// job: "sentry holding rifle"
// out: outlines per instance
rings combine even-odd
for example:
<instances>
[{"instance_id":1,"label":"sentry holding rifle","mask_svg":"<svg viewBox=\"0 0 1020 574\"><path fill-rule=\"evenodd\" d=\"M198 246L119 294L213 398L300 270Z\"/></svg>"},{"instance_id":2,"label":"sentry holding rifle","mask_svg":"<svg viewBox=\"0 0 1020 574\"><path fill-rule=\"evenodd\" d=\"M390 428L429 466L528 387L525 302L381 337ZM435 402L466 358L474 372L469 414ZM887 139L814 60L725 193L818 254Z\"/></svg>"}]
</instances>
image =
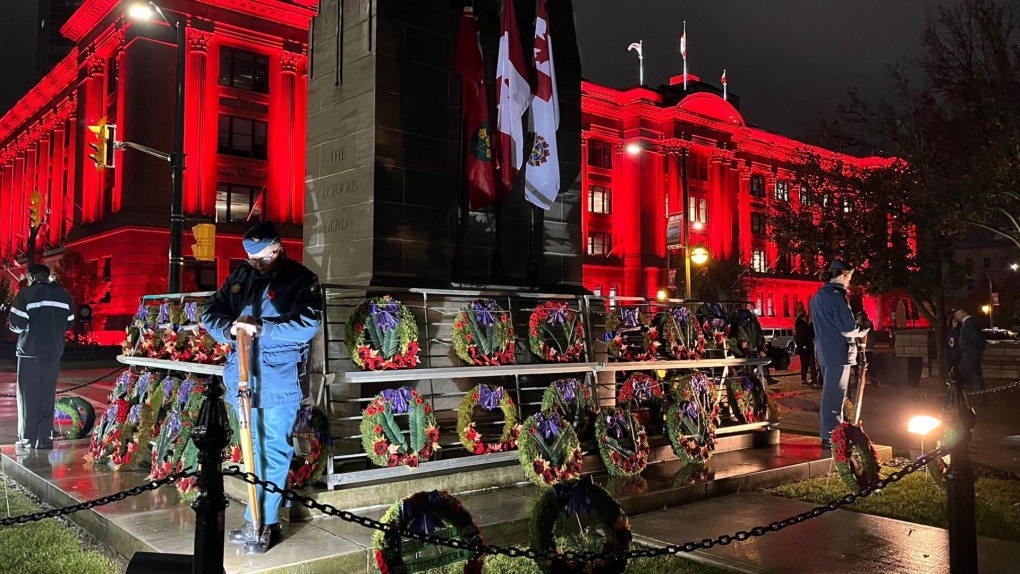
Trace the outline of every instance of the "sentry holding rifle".
<instances>
[{"instance_id":1,"label":"sentry holding rifle","mask_svg":"<svg viewBox=\"0 0 1020 574\"><path fill-rule=\"evenodd\" d=\"M209 333L218 341L232 344L232 351L225 366L223 377L227 390L226 398L238 412L245 470L281 487L285 487L293 453L292 432L303 395L300 381L305 377L310 342L320 327L323 308L322 296L317 276L301 264L287 257L274 224L267 221L253 227L243 238L243 246L249 257L248 262L234 270L223 285L205 304L202 321ZM243 545L246 555L262 555L283 536L278 516L283 497L251 486L245 527L228 532L228 541Z\"/></svg>"}]
</instances>

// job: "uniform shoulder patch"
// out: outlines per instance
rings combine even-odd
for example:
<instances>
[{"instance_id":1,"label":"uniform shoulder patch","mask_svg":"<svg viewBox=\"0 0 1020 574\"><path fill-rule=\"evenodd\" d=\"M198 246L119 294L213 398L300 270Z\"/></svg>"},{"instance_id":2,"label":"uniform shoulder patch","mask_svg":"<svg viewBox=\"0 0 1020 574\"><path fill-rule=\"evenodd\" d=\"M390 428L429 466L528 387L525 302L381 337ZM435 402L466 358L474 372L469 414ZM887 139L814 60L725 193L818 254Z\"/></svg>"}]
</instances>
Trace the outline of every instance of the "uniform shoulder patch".
<instances>
[{"instance_id":1,"label":"uniform shoulder patch","mask_svg":"<svg viewBox=\"0 0 1020 574\"><path fill-rule=\"evenodd\" d=\"M241 287L240 283L235 283L230 286L229 290L231 294L237 294L241 291Z\"/></svg>"}]
</instances>

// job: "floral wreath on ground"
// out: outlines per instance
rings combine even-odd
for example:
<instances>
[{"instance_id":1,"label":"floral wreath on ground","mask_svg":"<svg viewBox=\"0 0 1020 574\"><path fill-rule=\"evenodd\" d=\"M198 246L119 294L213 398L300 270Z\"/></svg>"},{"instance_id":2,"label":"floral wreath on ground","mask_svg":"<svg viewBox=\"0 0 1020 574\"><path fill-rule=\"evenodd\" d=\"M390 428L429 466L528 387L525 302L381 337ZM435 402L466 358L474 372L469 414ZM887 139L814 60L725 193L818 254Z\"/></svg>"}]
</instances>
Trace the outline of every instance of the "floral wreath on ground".
<instances>
[{"instance_id":1,"label":"floral wreath on ground","mask_svg":"<svg viewBox=\"0 0 1020 574\"><path fill-rule=\"evenodd\" d=\"M541 406L542 411L557 411L567 420L571 423L580 440L592 421L597 410L596 404L592 390L589 385L583 384L575 378L566 378L556 380L544 391Z\"/></svg>"},{"instance_id":2,"label":"floral wreath on ground","mask_svg":"<svg viewBox=\"0 0 1020 574\"><path fill-rule=\"evenodd\" d=\"M562 518L572 521L575 517L579 522L582 513L587 514L604 533L611 533L598 550L604 552L625 552L629 550L633 539L628 518L619 505L606 490L592 483L591 477L564 485L557 485L545 492L535 505L532 515L530 546L538 554L561 553L563 549L558 547L554 531L557 522ZM586 563L578 561L568 561L562 558L553 558L537 562L544 573L566 573L577 572L605 574L625 572L628 563L627 557L612 561L598 561L594 563ZM581 548L570 548L575 551Z\"/></svg>"},{"instance_id":3,"label":"floral wreath on ground","mask_svg":"<svg viewBox=\"0 0 1020 574\"><path fill-rule=\"evenodd\" d=\"M534 355L548 362L574 362L582 360L584 356L584 327L576 312L569 308L568 304L552 301L548 301L538 305L529 320L529 347Z\"/></svg>"},{"instance_id":4,"label":"floral wreath on ground","mask_svg":"<svg viewBox=\"0 0 1020 574\"><path fill-rule=\"evenodd\" d=\"M618 407L609 407L601 410L596 420L596 431L600 454L610 476L638 476L646 467L650 449L646 431L634 415L628 411Z\"/></svg>"},{"instance_id":5,"label":"floral wreath on ground","mask_svg":"<svg viewBox=\"0 0 1020 574\"><path fill-rule=\"evenodd\" d=\"M946 476L951 459L951 455L947 454L942 456L932 458L926 468L927 472L936 484L944 488L946 487ZM950 425L945 431L941 440L936 441L935 448L938 449L945 445L954 445L957 441L960 433Z\"/></svg>"},{"instance_id":6,"label":"floral wreath on ground","mask_svg":"<svg viewBox=\"0 0 1020 574\"><path fill-rule=\"evenodd\" d=\"M91 431L96 421L96 416L93 406L86 400L80 397L74 396L62 398L55 403L55 411L54 416L61 434L65 438L71 440L83 438ZM65 418L70 420L67 423L63 422Z\"/></svg>"},{"instance_id":7,"label":"floral wreath on ground","mask_svg":"<svg viewBox=\"0 0 1020 574\"><path fill-rule=\"evenodd\" d=\"M571 425L558 412L542 411L525 420L518 443L519 460L527 478L539 486L550 486L578 479L582 470L582 460L583 456L577 436Z\"/></svg>"},{"instance_id":8,"label":"floral wreath on ground","mask_svg":"<svg viewBox=\"0 0 1020 574\"><path fill-rule=\"evenodd\" d=\"M431 408L419 395L417 391L406 386L395 389L387 389L373 399L365 409L360 427L363 446L371 461L378 466L391 467L404 465L413 470L422 462L430 460L439 448L439 428ZM408 414L409 436L406 440L396 420L395 414Z\"/></svg>"},{"instance_id":9,"label":"floral wreath on ground","mask_svg":"<svg viewBox=\"0 0 1020 574\"><path fill-rule=\"evenodd\" d=\"M702 333L701 326L686 307L673 307L666 311L659 313L656 323L659 325L666 343L665 347L668 354L678 360L698 360L704 355L706 342ZM693 345L690 344L693 338Z\"/></svg>"},{"instance_id":10,"label":"floral wreath on ground","mask_svg":"<svg viewBox=\"0 0 1020 574\"><path fill-rule=\"evenodd\" d=\"M716 303L704 303L697 310L695 314L702 324L701 329L709 343L713 343L716 348L723 349L727 349L727 337L729 336L731 329L729 322L724 311L720 305Z\"/></svg>"},{"instance_id":11,"label":"floral wreath on ground","mask_svg":"<svg viewBox=\"0 0 1020 574\"><path fill-rule=\"evenodd\" d=\"M831 435L832 453L836 468L840 477L851 491L856 493L865 488L875 486L879 481L879 463L878 458L870 439L861 426L843 422L836 427Z\"/></svg>"},{"instance_id":12,"label":"floral wreath on ground","mask_svg":"<svg viewBox=\"0 0 1020 574\"><path fill-rule=\"evenodd\" d=\"M522 427L518 423L517 410L512 399L502 386L480 384L465 395L458 408L458 434L462 444L469 452L478 455L500 452L515 449ZM472 419L474 410L477 405L490 412L498 408L502 410L504 425L500 439L495 442L482 442L482 434L476 430L476 424Z\"/></svg>"},{"instance_id":13,"label":"floral wreath on ground","mask_svg":"<svg viewBox=\"0 0 1020 574\"><path fill-rule=\"evenodd\" d=\"M416 492L393 504L380 519L383 524L395 524L395 529L374 531L372 542L372 553L380 574L396 574L409 571L404 562L404 554L422 550L428 547L425 543L414 540L404 542L400 531L408 530L420 534L434 535L457 539L469 544L485 544L480 528L457 498L444 491ZM468 574L482 574L484 555L476 555L466 550L444 548L444 553L437 557L435 563L415 565L414 571L421 571L428 568L443 566L456 561L465 560L464 572Z\"/></svg>"},{"instance_id":14,"label":"floral wreath on ground","mask_svg":"<svg viewBox=\"0 0 1020 574\"><path fill-rule=\"evenodd\" d=\"M129 441L121 440L125 435L129 440L133 433L133 428L128 421L131 409L131 405L127 399L136 380L139 375L131 371L125 371L119 376L111 393L107 407L94 426L88 451L84 457L86 462L100 464L108 462L114 457L121 461L126 451L123 447L124 443ZM131 450L132 454L137 446ZM118 466L121 462L115 462Z\"/></svg>"},{"instance_id":15,"label":"floral wreath on ground","mask_svg":"<svg viewBox=\"0 0 1020 574\"><path fill-rule=\"evenodd\" d=\"M313 484L319 480L325 471L328 459L331 455L333 442L330 434L328 417L318 408L308 405L300 409L293 429L293 436L301 447L299 453L296 449L287 480L288 488L299 488Z\"/></svg>"},{"instance_id":16,"label":"floral wreath on ground","mask_svg":"<svg viewBox=\"0 0 1020 574\"><path fill-rule=\"evenodd\" d=\"M501 365L514 363L515 334L508 314L491 299L479 299L472 302L461 310L454 324L452 333L454 349L459 358L471 365Z\"/></svg>"},{"instance_id":17,"label":"floral wreath on ground","mask_svg":"<svg viewBox=\"0 0 1020 574\"><path fill-rule=\"evenodd\" d=\"M178 382L172 378L164 379L160 387L163 393L162 408L167 409L167 415L161 426L152 451L150 476L154 481L176 472L196 465L198 452L190 438L202 401L205 381L193 375L189 375ZM182 483L186 481L193 483L193 479L183 479ZM179 491L182 485L178 484Z\"/></svg>"},{"instance_id":18,"label":"floral wreath on ground","mask_svg":"<svg viewBox=\"0 0 1020 574\"><path fill-rule=\"evenodd\" d=\"M664 395L660 383L645 372L636 372L626 379L617 394L617 403L626 408L642 407L661 403Z\"/></svg>"},{"instance_id":19,"label":"floral wreath on ground","mask_svg":"<svg viewBox=\"0 0 1020 574\"><path fill-rule=\"evenodd\" d=\"M607 343L607 349L614 357L627 361L642 361L655 360L658 350L661 345L658 329L650 325L648 316L637 307L620 307L612 312L607 316L605 326L606 332L602 341Z\"/></svg>"},{"instance_id":20,"label":"floral wreath on ground","mask_svg":"<svg viewBox=\"0 0 1020 574\"><path fill-rule=\"evenodd\" d=\"M729 404L740 423L748 423L763 422L768 420L768 407L767 394L760 379L749 372L742 372L728 379L726 385Z\"/></svg>"},{"instance_id":21,"label":"floral wreath on ground","mask_svg":"<svg viewBox=\"0 0 1020 574\"><path fill-rule=\"evenodd\" d=\"M354 309L349 316L345 331L345 341L352 361L363 370L378 370L412 368L418 365L418 327L410 310L400 302L387 295L363 302Z\"/></svg>"},{"instance_id":22,"label":"floral wreath on ground","mask_svg":"<svg viewBox=\"0 0 1020 574\"><path fill-rule=\"evenodd\" d=\"M714 399L714 386L704 373L696 371L678 379L674 384L676 403L667 411L665 425L670 442L675 454L688 464L702 464L710 459L716 447L716 430L720 422L720 407Z\"/></svg>"}]
</instances>

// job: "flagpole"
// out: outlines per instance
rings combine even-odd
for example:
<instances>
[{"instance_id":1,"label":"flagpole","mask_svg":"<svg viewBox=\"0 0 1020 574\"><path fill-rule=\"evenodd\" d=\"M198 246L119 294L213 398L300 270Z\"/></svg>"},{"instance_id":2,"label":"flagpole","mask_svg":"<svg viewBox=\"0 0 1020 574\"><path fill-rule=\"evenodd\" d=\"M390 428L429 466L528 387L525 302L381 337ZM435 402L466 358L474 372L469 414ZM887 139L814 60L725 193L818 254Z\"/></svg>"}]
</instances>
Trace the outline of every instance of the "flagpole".
<instances>
[{"instance_id":1,"label":"flagpole","mask_svg":"<svg viewBox=\"0 0 1020 574\"><path fill-rule=\"evenodd\" d=\"M684 90L686 91L688 87L687 80L687 67L686 44L686 21L684 21L683 26L683 33L682 37L684 41L684 49L682 50L683 62Z\"/></svg>"},{"instance_id":2,"label":"flagpole","mask_svg":"<svg viewBox=\"0 0 1020 574\"><path fill-rule=\"evenodd\" d=\"M727 84L726 71L724 68L722 77L723 93L723 97L724 101L728 100L727 93Z\"/></svg>"},{"instance_id":3,"label":"flagpole","mask_svg":"<svg viewBox=\"0 0 1020 574\"><path fill-rule=\"evenodd\" d=\"M644 87L643 60L643 40L639 40L639 85Z\"/></svg>"}]
</instances>

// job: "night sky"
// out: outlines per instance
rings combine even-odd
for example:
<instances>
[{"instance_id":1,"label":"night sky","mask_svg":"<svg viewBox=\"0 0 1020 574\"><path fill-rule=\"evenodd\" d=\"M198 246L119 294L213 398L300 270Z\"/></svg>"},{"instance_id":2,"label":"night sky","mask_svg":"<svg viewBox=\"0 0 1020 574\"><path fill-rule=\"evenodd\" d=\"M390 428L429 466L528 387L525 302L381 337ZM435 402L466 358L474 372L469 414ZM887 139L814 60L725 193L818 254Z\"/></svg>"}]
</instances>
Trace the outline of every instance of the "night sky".
<instances>
[{"instance_id":1,"label":"night sky","mask_svg":"<svg viewBox=\"0 0 1020 574\"><path fill-rule=\"evenodd\" d=\"M961 0L740 0L691 2L679 0L573 0L585 78L614 88L637 84L637 55L625 49L633 40L644 39L646 84L656 86L682 71L677 46L683 20L687 20L689 72L717 85L723 68L728 69L729 89L742 97L741 110L747 122L794 138L815 127L820 117L832 115L851 86L870 98L883 97L888 81L887 65L920 55L919 39L928 9L940 4L957 3ZM34 83L35 0L0 0L0 48L6 56L0 63L0 110L9 109Z\"/></svg>"}]
</instances>

